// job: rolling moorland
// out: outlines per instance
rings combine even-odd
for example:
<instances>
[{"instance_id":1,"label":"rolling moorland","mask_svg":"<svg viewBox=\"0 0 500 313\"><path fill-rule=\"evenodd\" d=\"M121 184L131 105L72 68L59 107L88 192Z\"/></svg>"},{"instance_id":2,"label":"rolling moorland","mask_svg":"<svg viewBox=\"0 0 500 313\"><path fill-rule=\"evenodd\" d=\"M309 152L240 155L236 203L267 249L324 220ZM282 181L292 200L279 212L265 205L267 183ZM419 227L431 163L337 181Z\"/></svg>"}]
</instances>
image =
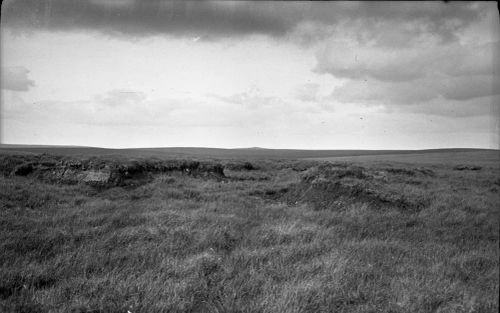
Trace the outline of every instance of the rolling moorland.
<instances>
[{"instance_id":1,"label":"rolling moorland","mask_svg":"<svg viewBox=\"0 0 500 313\"><path fill-rule=\"evenodd\" d=\"M500 156L498 150L453 149L418 151L309 151L303 150L163 148L121 150L75 147L41 147L1 146L0 154L0 312L403 312L497 312L499 307L499 244Z\"/></svg>"}]
</instances>

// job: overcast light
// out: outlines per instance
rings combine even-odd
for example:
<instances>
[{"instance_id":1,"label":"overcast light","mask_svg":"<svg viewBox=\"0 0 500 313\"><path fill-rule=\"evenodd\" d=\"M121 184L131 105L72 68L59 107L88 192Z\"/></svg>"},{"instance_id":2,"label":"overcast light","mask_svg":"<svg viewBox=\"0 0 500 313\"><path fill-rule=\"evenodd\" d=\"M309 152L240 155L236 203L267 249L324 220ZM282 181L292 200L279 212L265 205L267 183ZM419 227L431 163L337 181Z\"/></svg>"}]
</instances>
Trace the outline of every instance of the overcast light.
<instances>
[{"instance_id":1,"label":"overcast light","mask_svg":"<svg viewBox=\"0 0 500 313\"><path fill-rule=\"evenodd\" d=\"M499 62L499 20L496 3L476 2L379 2L203 2L54 0L34 1L15 0L2 2L1 36L2 58L2 143L76 145L111 147L159 147L178 146L296 148L311 149L410 149L456 147L499 148L500 67Z\"/></svg>"}]
</instances>

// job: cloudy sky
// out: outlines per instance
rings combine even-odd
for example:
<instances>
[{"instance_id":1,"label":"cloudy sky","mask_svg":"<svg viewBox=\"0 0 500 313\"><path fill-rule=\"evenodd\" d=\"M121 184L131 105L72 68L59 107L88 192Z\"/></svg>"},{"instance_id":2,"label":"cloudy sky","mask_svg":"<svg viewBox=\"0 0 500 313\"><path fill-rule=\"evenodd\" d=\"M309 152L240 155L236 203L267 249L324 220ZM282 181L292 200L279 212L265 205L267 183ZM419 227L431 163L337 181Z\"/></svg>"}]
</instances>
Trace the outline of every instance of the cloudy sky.
<instances>
[{"instance_id":1,"label":"cloudy sky","mask_svg":"<svg viewBox=\"0 0 500 313\"><path fill-rule=\"evenodd\" d=\"M410 149L452 147L499 148L500 86L500 28L496 3L388 2L254 2L206 1L180 2L124 0L11 0L2 2L1 31L1 124L2 143L77 145L112 147L182 146L295 148L312 149Z\"/></svg>"}]
</instances>

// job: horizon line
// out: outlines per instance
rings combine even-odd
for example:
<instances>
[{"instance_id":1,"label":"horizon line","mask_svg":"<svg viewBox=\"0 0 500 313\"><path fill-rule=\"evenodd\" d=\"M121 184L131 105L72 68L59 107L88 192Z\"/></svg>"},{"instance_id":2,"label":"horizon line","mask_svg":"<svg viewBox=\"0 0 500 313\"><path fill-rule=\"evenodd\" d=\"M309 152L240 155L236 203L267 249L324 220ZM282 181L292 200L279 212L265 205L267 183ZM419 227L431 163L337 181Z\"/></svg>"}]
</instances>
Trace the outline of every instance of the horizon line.
<instances>
[{"instance_id":1,"label":"horizon line","mask_svg":"<svg viewBox=\"0 0 500 313\"><path fill-rule=\"evenodd\" d=\"M77 145L60 145L38 144L20 144L0 143L0 148L10 148L7 146L12 146L12 148L18 147L39 148L92 148L97 149L120 150L147 149L208 149L231 150L286 150L309 151L418 151L441 150L485 150L500 151L500 148L488 148L466 147L452 147L430 148L423 148L407 149L409 148L389 149L384 148L376 149L350 148L329 148L315 149L293 148L278 148L256 147L238 147L230 148L214 147L192 146L165 146L133 147L118 148L114 147L91 146Z\"/></svg>"}]
</instances>

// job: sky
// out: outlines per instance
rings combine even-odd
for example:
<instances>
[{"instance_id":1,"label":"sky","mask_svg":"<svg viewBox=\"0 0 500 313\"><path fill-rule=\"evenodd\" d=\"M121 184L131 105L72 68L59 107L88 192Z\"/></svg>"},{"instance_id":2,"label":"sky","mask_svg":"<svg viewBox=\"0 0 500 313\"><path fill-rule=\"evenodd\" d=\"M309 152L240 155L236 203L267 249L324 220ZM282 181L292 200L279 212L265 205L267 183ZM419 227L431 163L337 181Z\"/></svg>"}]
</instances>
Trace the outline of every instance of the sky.
<instances>
[{"instance_id":1,"label":"sky","mask_svg":"<svg viewBox=\"0 0 500 313\"><path fill-rule=\"evenodd\" d=\"M497 5L492 2L299 2L84 0L8 0L1 3L1 142L9 144L75 145L118 148L135 147L215 147L226 148L249 147L312 149L417 149L461 147L498 149L500 144L500 29Z\"/></svg>"}]
</instances>

